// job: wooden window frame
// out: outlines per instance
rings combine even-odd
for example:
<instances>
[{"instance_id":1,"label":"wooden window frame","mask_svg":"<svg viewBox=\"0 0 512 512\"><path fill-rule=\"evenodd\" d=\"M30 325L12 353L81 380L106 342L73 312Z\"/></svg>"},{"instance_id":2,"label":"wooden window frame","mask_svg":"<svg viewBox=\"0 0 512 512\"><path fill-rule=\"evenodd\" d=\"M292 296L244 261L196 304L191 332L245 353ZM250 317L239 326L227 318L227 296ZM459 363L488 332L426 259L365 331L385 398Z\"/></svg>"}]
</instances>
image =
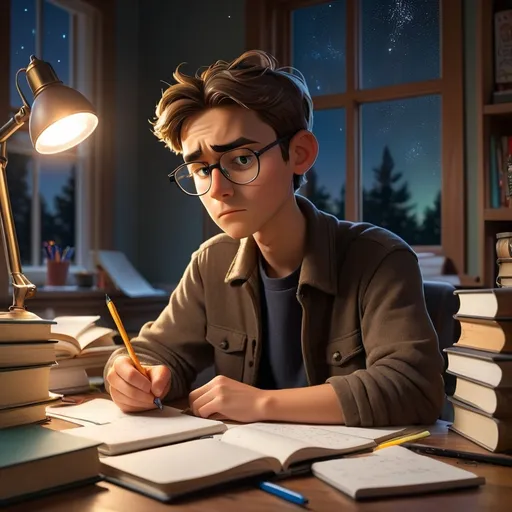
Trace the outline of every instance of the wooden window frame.
<instances>
[{"instance_id":1,"label":"wooden window frame","mask_svg":"<svg viewBox=\"0 0 512 512\"><path fill-rule=\"evenodd\" d=\"M100 122L92 138L94 162L89 184L91 190L88 225L89 249L111 249L113 245L113 224L114 214L112 206L115 177L114 155L115 117L115 32L116 4L115 0L85 0L96 12L94 46L88 50L95 60L101 59L100 68L101 81L94 82L95 105ZM0 2L0 47L4 49L4 57L5 69L9 69L10 55L10 39L11 1ZM4 124L12 114L12 108L10 104L10 73L4 73L0 78L0 124ZM6 295L10 284L5 251L0 250L0 296ZM27 124L22 129L29 129Z\"/></svg>"},{"instance_id":2,"label":"wooden window frame","mask_svg":"<svg viewBox=\"0 0 512 512\"><path fill-rule=\"evenodd\" d=\"M361 129L360 106L365 103L403 99L435 94L441 96L441 124L442 128L441 147L442 180L441 209L441 246L415 247L416 251L425 250L444 254L449 260L452 273L459 274L462 283L474 283L473 279L466 276L466 250L464 158L463 49L462 0L440 0L441 72L438 79L366 89L358 88L359 25L359 0L346 0L346 93L312 97L315 110L344 108L346 115L346 180L345 219L353 221L361 221L362 191L360 167ZM325 0L247 0L246 11L246 49L261 49L272 53L284 67L291 65L291 14L294 9L329 2Z\"/></svg>"}]
</instances>

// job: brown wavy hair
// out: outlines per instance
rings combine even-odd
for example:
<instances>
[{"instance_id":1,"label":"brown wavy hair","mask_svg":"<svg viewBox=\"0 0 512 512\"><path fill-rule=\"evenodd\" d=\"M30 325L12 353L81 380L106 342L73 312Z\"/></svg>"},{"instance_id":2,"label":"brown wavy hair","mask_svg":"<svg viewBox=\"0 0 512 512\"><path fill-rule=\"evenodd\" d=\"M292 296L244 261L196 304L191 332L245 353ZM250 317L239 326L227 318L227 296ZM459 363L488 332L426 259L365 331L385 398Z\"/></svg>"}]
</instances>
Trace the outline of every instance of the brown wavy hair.
<instances>
[{"instance_id":1,"label":"brown wavy hair","mask_svg":"<svg viewBox=\"0 0 512 512\"><path fill-rule=\"evenodd\" d=\"M310 94L303 75L290 68L279 68L277 60L271 54L258 50L250 50L231 62L218 61L194 76L189 76L181 72L179 65L172 75L177 83L169 86L164 92L156 108L156 119L153 125L154 134L175 153L182 153L181 130L184 122L190 117L207 109L227 105L238 105L256 112L260 119L274 129L278 138L294 134L303 129L312 130L313 118L313 106ZM289 157L289 140L280 144L282 155L286 162ZM297 190L305 181L304 176L295 174L293 178L294 189Z\"/></svg>"}]
</instances>

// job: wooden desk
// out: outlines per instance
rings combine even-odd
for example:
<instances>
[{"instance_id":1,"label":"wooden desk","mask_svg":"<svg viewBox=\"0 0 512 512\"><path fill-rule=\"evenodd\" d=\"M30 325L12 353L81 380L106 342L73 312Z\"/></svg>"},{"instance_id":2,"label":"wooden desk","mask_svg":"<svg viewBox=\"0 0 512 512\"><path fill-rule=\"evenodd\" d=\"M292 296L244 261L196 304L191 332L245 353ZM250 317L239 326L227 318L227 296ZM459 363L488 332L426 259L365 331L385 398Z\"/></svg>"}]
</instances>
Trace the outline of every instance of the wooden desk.
<instances>
[{"instance_id":1,"label":"wooden desk","mask_svg":"<svg viewBox=\"0 0 512 512\"><path fill-rule=\"evenodd\" d=\"M476 489L455 491L390 499L382 499L364 502L356 502L312 476L296 477L283 481L283 485L310 498L307 510L331 512L336 511L389 512L412 511L417 512L446 511L453 512L510 511L512 499L512 468L487 464L479 464L455 459L434 457L445 462L473 472L486 478L486 484ZM204 492L194 497L167 505L106 482L99 483L56 494L35 501L29 501L3 509L7 512L22 512L34 510L45 512L139 512L161 512L168 510L191 512L209 511L214 512L291 511L296 511L302 508L256 489L233 485L228 492ZM468 442L456 434L448 431L444 425L438 428L429 439L421 440L423 444L461 449ZM75 426L59 420L52 420L51 428L62 429Z\"/></svg>"}]
</instances>

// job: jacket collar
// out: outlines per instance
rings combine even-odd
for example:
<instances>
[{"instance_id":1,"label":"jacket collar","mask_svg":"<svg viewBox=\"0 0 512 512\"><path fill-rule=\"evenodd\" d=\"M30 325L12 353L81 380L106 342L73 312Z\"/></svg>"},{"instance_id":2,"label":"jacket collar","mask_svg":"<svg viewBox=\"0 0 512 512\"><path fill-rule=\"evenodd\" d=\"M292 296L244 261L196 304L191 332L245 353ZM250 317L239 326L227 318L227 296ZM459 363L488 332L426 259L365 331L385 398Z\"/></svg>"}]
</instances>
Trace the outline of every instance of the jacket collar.
<instances>
[{"instance_id":1,"label":"jacket collar","mask_svg":"<svg viewBox=\"0 0 512 512\"><path fill-rule=\"evenodd\" d=\"M308 200L302 196L296 195L296 201L306 220L306 246L299 279L299 289L304 283L330 294L335 295L337 291L337 278L335 234L336 219L320 211ZM231 284L240 284L250 279L258 270L258 248L253 236L240 240L239 248L225 277L225 282Z\"/></svg>"}]
</instances>

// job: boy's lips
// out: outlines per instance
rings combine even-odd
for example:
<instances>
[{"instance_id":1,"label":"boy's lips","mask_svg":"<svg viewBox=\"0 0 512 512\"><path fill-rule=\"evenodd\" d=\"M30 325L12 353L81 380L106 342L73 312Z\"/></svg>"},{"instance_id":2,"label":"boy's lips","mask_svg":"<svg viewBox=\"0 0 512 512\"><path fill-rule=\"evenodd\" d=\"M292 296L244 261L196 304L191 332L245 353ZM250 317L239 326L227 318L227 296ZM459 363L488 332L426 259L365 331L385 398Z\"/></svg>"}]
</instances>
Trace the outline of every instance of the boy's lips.
<instances>
[{"instance_id":1,"label":"boy's lips","mask_svg":"<svg viewBox=\"0 0 512 512\"><path fill-rule=\"evenodd\" d=\"M235 213L244 211L246 210L240 209L229 209L231 210L226 210L220 213L218 217L220 218L224 216L229 215L233 213Z\"/></svg>"}]
</instances>

